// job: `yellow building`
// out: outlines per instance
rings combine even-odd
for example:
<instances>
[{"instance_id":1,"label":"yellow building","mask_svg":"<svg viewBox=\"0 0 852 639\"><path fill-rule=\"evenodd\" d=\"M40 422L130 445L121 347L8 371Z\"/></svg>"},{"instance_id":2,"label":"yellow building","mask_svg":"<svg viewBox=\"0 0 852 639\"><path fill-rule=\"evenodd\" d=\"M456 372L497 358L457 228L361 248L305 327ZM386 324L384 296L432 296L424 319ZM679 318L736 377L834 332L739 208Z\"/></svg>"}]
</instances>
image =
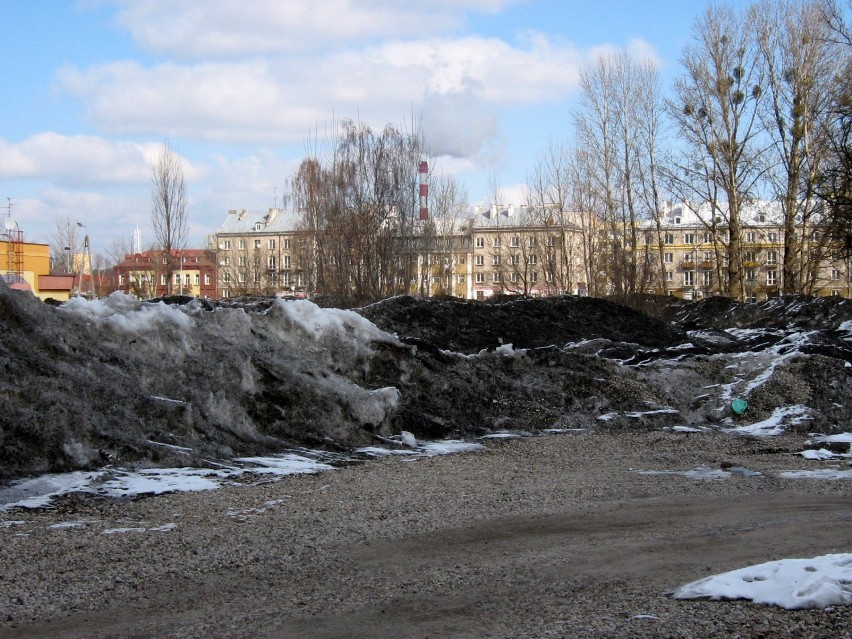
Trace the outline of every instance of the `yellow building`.
<instances>
[{"instance_id":1,"label":"yellow building","mask_svg":"<svg viewBox=\"0 0 852 639\"><path fill-rule=\"evenodd\" d=\"M58 286L64 287L66 283L50 276L50 245L22 241L22 234L16 229L6 229L2 234L0 241L0 275L12 289L31 291L43 300L49 297L66 301L70 295L70 286L67 290L54 288Z\"/></svg>"}]
</instances>

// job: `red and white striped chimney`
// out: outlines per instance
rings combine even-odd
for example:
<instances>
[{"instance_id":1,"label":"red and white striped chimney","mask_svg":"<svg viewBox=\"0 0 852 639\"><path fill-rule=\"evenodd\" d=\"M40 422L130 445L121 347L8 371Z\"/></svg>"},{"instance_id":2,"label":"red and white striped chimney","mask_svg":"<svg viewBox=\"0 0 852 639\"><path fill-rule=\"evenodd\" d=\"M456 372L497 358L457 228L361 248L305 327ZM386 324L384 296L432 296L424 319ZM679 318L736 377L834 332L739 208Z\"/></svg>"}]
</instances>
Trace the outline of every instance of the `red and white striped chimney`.
<instances>
[{"instance_id":1,"label":"red and white striped chimney","mask_svg":"<svg viewBox=\"0 0 852 639\"><path fill-rule=\"evenodd\" d=\"M428 163L425 161L421 161L419 165L419 180L420 211L419 218L422 222L428 219L428 208L427 204L428 192L427 176L428 170Z\"/></svg>"}]
</instances>

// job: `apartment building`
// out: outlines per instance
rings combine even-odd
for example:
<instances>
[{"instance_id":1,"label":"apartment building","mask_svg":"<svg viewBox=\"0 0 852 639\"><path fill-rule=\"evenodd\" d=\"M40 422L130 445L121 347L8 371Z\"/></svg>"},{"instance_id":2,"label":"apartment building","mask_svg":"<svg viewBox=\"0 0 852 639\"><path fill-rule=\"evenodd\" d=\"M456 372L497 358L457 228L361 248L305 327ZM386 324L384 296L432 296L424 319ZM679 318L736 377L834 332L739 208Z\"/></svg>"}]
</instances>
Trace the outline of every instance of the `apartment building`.
<instances>
[{"instance_id":1,"label":"apartment building","mask_svg":"<svg viewBox=\"0 0 852 639\"><path fill-rule=\"evenodd\" d=\"M401 294L446 295L469 299L482 299L502 294L533 296L607 294L612 290L602 255L606 254L607 232L593 214L562 211L558 206L476 206L470 216L454 220L435 219L416 225L408 236L400 239L400 259L395 290ZM316 293L313 286L313 239L296 211L273 208L262 214L232 209L214 238L220 297L256 294L308 297ZM658 233L656 224L646 221L640 230L640 243L635 258L645 293L699 299L727 291L727 229L723 211L712 215L709 207L684 204L668 205ZM777 205L763 202L745 211L742 221L742 255L746 299L759 301L783 291L783 226ZM809 283L808 294L852 296L849 265L830 260L820 228L802 227L800 278ZM625 255L632 256L634 248L629 246Z\"/></svg>"},{"instance_id":2,"label":"apartment building","mask_svg":"<svg viewBox=\"0 0 852 639\"><path fill-rule=\"evenodd\" d=\"M727 286L728 251L729 233L724 209L713 211L708 204L696 205L685 204L667 205L659 236L655 224L645 222L644 239L645 247L645 292L658 294L665 290L668 294L687 299L701 299L725 291ZM750 301L760 301L779 294L783 289L784 224L780 206L773 202L760 202L746 208L741 217L741 258L744 280L745 298ZM800 221L799 253L796 262L798 276L808 294L816 296L838 295L849 298L852 294L849 264L831 259L827 240L818 225L804 225ZM661 267L658 247L661 240L663 246Z\"/></svg>"},{"instance_id":3,"label":"apartment building","mask_svg":"<svg viewBox=\"0 0 852 639\"><path fill-rule=\"evenodd\" d=\"M470 281L464 296L471 299L482 299L498 294L518 294L536 297L567 293L574 294L585 294L587 289L582 257L583 234L576 214L567 213L555 207L535 207L507 205L493 205L489 207L475 207L475 214L470 220L470 245L468 258Z\"/></svg>"},{"instance_id":4,"label":"apartment building","mask_svg":"<svg viewBox=\"0 0 852 639\"><path fill-rule=\"evenodd\" d=\"M203 249L184 249L171 251L171 268L169 268L169 256L162 251L152 250L126 255L122 261L113 267L113 274L116 290L144 299L164 296L170 294L204 298L217 298L217 270L210 251Z\"/></svg>"},{"instance_id":5,"label":"apartment building","mask_svg":"<svg viewBox=\"0 0 852 639\"><path fill-rule=\"evenodd\" d=\"M244 210L229 210L226 218L214 239L218 273L218 296L225 298L249 294L286 295L305 297L313 293L310 284L310 250L312 246L309 234L301 230L301 217L298 212L279 208L269 208L266 213L251 212Z\"/></svg>"}]
</instances>

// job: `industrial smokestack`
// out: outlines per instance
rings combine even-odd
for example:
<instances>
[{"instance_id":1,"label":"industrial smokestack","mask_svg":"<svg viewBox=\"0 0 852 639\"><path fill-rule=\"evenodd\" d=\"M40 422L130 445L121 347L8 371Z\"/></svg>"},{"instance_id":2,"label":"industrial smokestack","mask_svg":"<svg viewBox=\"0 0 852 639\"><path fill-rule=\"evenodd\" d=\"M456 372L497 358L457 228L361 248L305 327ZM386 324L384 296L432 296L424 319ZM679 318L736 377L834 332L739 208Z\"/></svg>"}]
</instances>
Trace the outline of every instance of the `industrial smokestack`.
<instances>
[{"instance_id":1,"label":"industrial smokestack","mask_svg":"<svg viewBox=\"0 0 852 639\"><path fill-rule=\"evenodd\" d=\"M420 205L420 213L419 218L422 222L428 219L428 208L427 204L428 192L427 176L428 170L428 163L425 161L421 161L419 165L419 175L420 181L419 185Z\"/></svg>"}]
</instances>

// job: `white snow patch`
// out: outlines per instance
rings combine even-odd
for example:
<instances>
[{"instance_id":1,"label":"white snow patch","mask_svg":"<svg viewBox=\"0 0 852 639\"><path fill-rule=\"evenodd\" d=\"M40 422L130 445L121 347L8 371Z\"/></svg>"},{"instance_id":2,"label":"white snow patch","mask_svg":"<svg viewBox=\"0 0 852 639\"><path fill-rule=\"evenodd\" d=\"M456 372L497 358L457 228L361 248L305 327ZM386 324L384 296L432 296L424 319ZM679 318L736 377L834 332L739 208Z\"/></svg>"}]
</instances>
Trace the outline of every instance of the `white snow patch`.
<instances>
[{"instance_id":1,"label":"white snow patch","mask_svg":"<svg viewBox=\"0 0 852 639\"><path fill-rule=\"evenodd\" d=\"M852 470L828 469L820 469L818 470L809 470L787 471L780 473L780 477L788 479L826 479L831 480L852 479Z\"/></svg>"},{"instance_id":2,"label":"white snow patch","mask_svg":"<svg viewBox=\"0 0 852 639\"><path fill-rule=\"evenodd\" d=\"M607 422L617 418L619 413L615 412L611 412L609 413L603 414L598 416L596 420Z\"/></svg>"},{"instance_id":3,"label":"white snow patch","mask_svg":"<svg viewBox=\"0 0 852 639\"><path fill-rule=\"evenodd\" d=\"M791 406L776 408L768 419L757 422L728 429L731 432L735 432L740 434L758 436L774 436L782 434L786 426L797 425L812 419L809 407L800 404Z\"/></svg>"},{"instance_id":4,"label":"white snow patch","mask_svg":"<svg viewBox=\"0 0 852 639\"><path fill-rule=\"evenodd\" d=\"M680 587L673 593L676 599L710 598L714 600L725 599L747 599L756 603L774 605L787 609L821 608L852 603L852 553L825 555L808 559L784 559L756 565L704 578Z\"/></svg>"},{"instance_id":5,"label":"white snow patch","mask_svg":"<svg viewBox=\"0 0 852 639\"><path fill-rule=\"evenodd\" d=\"M659 409L641 412L628 412L624 414L626 417L635 418L640 418L645 416L649 416L671 414L679 414L678 410L671 408L667 408L663 409Z\"/></svg>"},{"instance_id":6,"label":"white snow patch","mask_svg":"<svg viewBox=\"0 0 852 639\"><path fill-rule=\"evenodd\" d=\"M194 325L194 321L179 305L168 305L163 302L152 303L139 301L132 297L119 292L114 292L105 298L97 300L88 300L82 297L75 297L63 303L59 308L63 311L89 322L98 322L124 332L144 334L154 334L165 328L177 328L181 330L190 331Z\"/></svg>"},{"instance_id":7,"label":"white snow patch","mask_svg":"<svg viewBox=\"0 0 852 639\"><path fill-rule=\"evenodd\" d=\"M102 534L108 535L117 534L138 533L145 532L147 528L141 527L121 527L117 528L108 529L104 530Z\"/></svg>"},{"instance_id":8,"label":"white snow patch","mask_svg":"<svg viewBox=\"0 0 852 639\"><path fill-rule=\"evenodd\" d=\"M824 460L831 459L838 456L831 451L823 448L816 450L807 450L797 453L806 459L815 460Z\"/></svg>"},{"instance_id":9,"label":"white snow patch","mask_svg":"<svg viewBox=\"0 0 852 639\"><path fill-rule=\"evenodd\" d=\"M635 473L643 475L672 475L683 476L692 479L698 479L702 480L709 479L725 479L730 477L731 473L718 469L712 469L704 467L699 467L692 470L681 470L677 471L663 470L636 470L630 469Z\"/></svg>"},{"instance_id":10,"label":"white snow patch","mask_svg":"<svg viewBox=\"0 0 852 639\"><path fill-rule=\"evenodd\" d=\"M839 433L841 434L827 435L816 435L812 434L812 441L820 443L848 443L852 444L852 433Z\"/></svg>"},{"instance_id":11,"label":"white snow patch","mask_svg":"<svg viewBox=\"0 0 852 639\"><path fill-rule=\"evenodd\" d=\"M328 470L334 470L334 466L320 462L296 454L284 454L268 457L251 457L237 458L236 461L252 465L242 469L245 473L268 474L282 476L297 474L308 474Z\"/></svg>"},{"instance_id":12,"label":"white snow patch","mask_svg":"<svg viewBox=\"0 0 852 639\"><path fill-rule=\"evenodd\" d=\"M513 347L513 344L509 343L500 346L495 349L495 353L507 357L518 357L525 356L527 352L527 349L519 349L515 350Z\"/></svg>"}]
</instances>

